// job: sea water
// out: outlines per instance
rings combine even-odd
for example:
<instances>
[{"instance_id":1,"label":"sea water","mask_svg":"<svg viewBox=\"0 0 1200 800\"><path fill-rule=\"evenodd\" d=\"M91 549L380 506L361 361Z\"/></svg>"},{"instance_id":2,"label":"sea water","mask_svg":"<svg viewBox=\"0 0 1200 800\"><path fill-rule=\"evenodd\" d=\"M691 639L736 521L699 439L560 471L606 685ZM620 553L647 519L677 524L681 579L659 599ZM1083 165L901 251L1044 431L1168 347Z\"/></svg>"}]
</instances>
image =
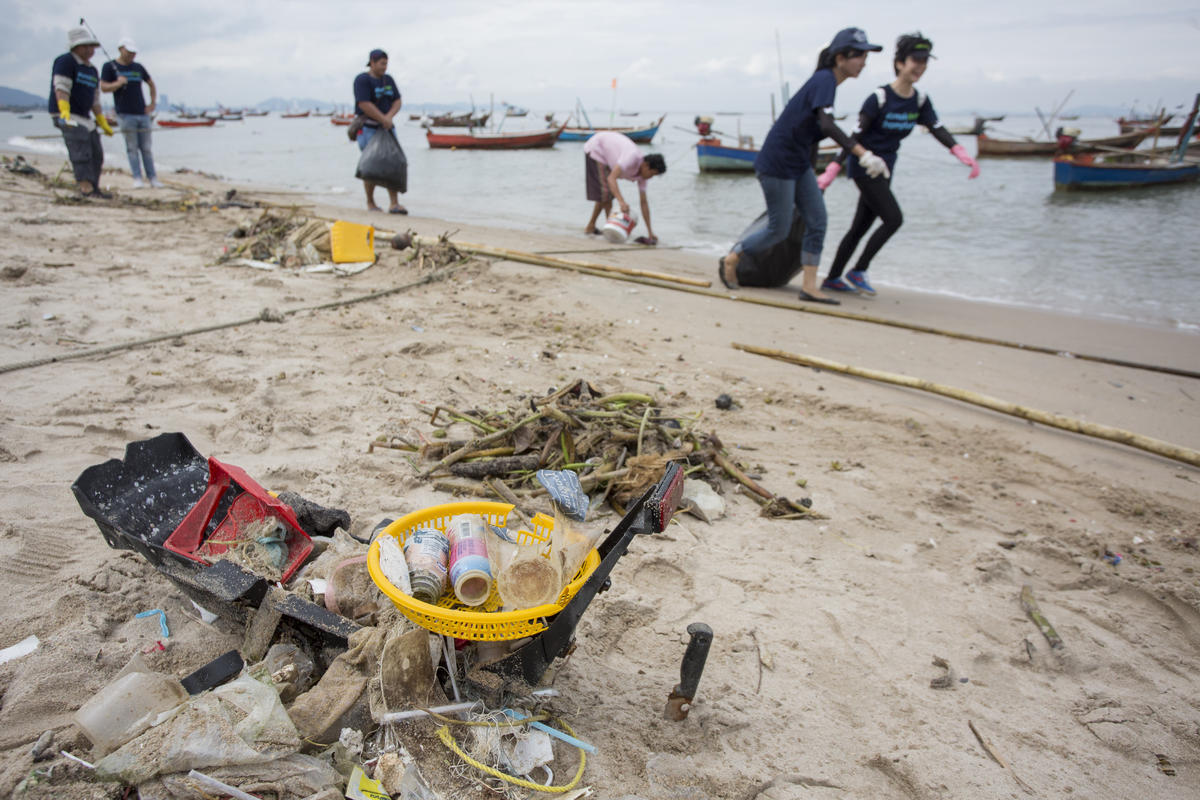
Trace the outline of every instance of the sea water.
<instances>
[{"instance_id":1,"label":"sea water","mask_svg":"<svg viewBox=\"0 0 1200 800\"><path fill-rule=\"evenodd\" d=\"M870 273L877 288L898 287L970 299L1144 322L1200 332L1200 264L1195 217L1200 204L1200 183L1115 192L1055 193L1050 159L984 159L977 180L932 137L918 128L903 144L892 185L904 213L904 225L874 260ZM515 151L430 150L417 123L402 120L396 131L409 159L409 192L401 199L414 215L440 217L451 223L479 224L558 234L579 234L581 249L602 244L581 234L592 205L585 199L582 143L559 142L551 149ZM327 117L284 119L274 115L198 129L155 130L152 147L162 177L183 166L235 180L303 192L320 202L362 209L365 204L361 183L353 178L359 151ZM727 250L743 228L765 208L754 174L700 174L697 166L692 112L669 112L653 143L642 150L664 154L669 171L648 183L652 225L661 242L715 258ZM10 151L23 149L65 154L60 140L28 138L55 132L44 112L28 120L0 112L0 139ZM829 221L821 272L823 276L854 213L859 194L851 182L840 178L826 193ZM733 137L740 131L761 142L771 124L768 114L716 115L714 128ZM994 135L1014 138L1041 132L1034 116L1008 116ZM1116 135L1114 120L1097 117L1071 121L1087 137ZM120 133L104 142L107 166L129 168ZM505 131L538 127L542 119L533 113L527 118L505 120ZM614 124L644 124L656 117L644 113L636 117L616 117ZM946 116L947 126L970 123L965 116ZM974 136L960 137L969 152L975 152ZM627 196L638 209L632 183Z\"/></svg>"}]
</instances>

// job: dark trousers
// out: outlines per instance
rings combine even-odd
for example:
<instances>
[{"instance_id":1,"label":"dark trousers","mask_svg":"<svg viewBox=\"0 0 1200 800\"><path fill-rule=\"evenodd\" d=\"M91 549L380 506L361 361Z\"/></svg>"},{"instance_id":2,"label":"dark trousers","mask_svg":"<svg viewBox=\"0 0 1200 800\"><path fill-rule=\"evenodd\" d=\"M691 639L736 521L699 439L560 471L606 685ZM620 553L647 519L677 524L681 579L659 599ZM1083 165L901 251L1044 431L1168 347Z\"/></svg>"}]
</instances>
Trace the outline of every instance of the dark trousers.
<instances>
[{"instance_id":1,"label":"dark trousers","mask_svg":"<svg viewBox=\"0 0 1200 800\"><path fill-rule=\"evenodd\" d=\"M903 214L890 188L890 178L872 178L864 175L853 179L861 192L852 224L839 245L827 279L834 279L840 277L859 243L877 218L881 221L881 225L869 239L862 252L855 267L855 271L867 271L872 259L903 223Z\"/></svg>"},{"instance_id":2,"label":"dark trousers","mask_svg":"<svg viewBox=\"0 0 1200 800\"><path fill-rule=\"evenodd\" d=\"M94 187L99 188L104 155L98 130L88 130L81 125L64 125L60 119L56 119L55 123L61 130L73 170L74 176L77 182L90 182Z\"/></svg>"}]
</instances>

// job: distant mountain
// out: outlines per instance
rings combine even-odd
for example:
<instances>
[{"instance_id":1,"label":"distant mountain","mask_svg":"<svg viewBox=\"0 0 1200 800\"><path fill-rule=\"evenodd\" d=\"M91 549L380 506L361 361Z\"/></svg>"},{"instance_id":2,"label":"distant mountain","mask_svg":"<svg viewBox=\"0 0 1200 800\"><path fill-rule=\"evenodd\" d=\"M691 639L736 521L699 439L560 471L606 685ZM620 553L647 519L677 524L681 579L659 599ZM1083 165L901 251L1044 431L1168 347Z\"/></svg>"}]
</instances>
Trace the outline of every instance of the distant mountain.
<instances>
[{"instance_id":1,"label":"distant mountain","mask_svg":"<svg viewBox=\"0 0 1200 800\"><path fill-rule=\"evenodd\" d=\"M46 98L13 88L0 86L0 106L19 108L40 108L46 104Z\"/></svg>"}]
</instances>

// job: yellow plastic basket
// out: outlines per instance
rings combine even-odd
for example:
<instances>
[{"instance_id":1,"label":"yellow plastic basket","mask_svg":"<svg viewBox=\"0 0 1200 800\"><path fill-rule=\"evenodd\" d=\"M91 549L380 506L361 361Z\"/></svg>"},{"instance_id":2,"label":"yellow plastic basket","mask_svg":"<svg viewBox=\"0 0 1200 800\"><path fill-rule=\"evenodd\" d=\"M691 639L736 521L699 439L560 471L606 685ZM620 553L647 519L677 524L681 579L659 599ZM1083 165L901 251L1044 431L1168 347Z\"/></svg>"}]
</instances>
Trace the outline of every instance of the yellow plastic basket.
<instances>
[{"instance_id":1,"label":"yellow plastic basket","mask_svg":"<svg viewBox=\"0 0 1200 800\"><path fill-rule=\"evenodd\" d=\"M559 612L569 602L600 563L599 553L593 548L574 578L563 590L554 603L512 611L496 611L502 604L494 586L490 595L482 606L468 607L459 603L452 590L446 591L435 605L418 600L400 590L384 577L380 568L379 537L394 536L402 547L415 529L433 527L444 532L451 518L463 514L481 514L489 524L504 526L513 506L503 502L469 501L437 505L411 513L393 522L383 530L369 548L367 562L369 574L378 587L408 619L427 630L461 639L480 641L515 640L539 633L547 628L546 619ZM532 519L534 531L519 530L518 541L523 544L545 543L547 558L554 520L542 513Z\"/></svg>"},{"instance_id":2,"label":"yellow plastic basket","mask_svg":"<svg viewBox=\"0 0 1200 800\"><path fill-rule=\"evenodd\" d=\"M330 233L332 260L336 263L352 263L371 262L375 261L374 244L374 227L339 220L332 224Z\"/></svg>"}]
</instances>

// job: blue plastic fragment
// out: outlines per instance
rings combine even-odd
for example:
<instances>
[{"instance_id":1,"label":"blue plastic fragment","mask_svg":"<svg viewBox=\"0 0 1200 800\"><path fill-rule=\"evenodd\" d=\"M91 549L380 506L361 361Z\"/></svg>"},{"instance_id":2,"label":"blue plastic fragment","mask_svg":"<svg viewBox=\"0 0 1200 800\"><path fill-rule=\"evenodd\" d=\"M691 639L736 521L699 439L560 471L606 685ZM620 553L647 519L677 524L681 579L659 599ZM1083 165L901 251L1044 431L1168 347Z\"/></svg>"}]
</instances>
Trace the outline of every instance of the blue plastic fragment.
<instances>
[{"instance_id":1,"label":"blue plastic fragment","mask_svg":"<svg viewBox=\"0 0 1200 800\"><path fill-rule=\"evenodd\" d=\"M165 613L162 609L152 609L135 614L135 618L143 618L155 615L159 615L159 623L163 639L169 638L170 634L166 620Z\"/></svg>"},{"instance_id":2,"label":"blue plastic fragment","mask_svg":"<svg viewBox=\"0 0 1200 800\"><path fill-rule=\"evenodd\" d=\"M595 754L599 751L595 746L567 734L538 721L527 720L511 709L504 709L503 713L515 720L521 722L527 722L531 726L591 754Z\"/></svg>"},{"instance_id":3,"label":"blue plastic fragment","mask_svg":"<svg viewBox=\"0 0 1200 800\"><path fill-rule=\"evenodd\" d=\"M546 489L550 496L569 518L581 522L585 521L589 505L589 500L581 485L578 474L570 470L538 470L536 474L537 479Z\"/></svg>"}]
</instances>

